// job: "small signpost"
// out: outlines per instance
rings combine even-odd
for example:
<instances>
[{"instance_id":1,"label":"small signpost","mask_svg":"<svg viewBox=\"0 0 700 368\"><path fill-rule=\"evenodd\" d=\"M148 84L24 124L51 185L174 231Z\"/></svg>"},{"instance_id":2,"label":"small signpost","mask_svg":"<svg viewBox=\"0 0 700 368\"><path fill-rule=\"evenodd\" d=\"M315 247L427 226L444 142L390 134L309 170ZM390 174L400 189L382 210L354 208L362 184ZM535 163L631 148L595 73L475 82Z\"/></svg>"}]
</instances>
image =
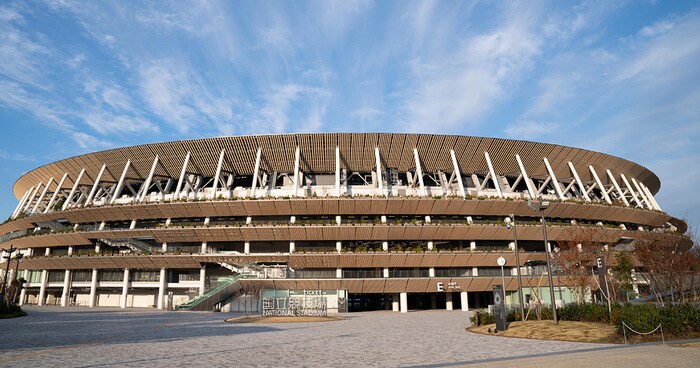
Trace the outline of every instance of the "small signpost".
<instances>
[{"instance_id":1,"label":"small signpost","mask_svg":"<svg viewBox=\"0 0 700 368\"><path fill-rule=\"evenodd\" d=\"M505 296L505 286L504 267L506 264L506 260L503 256L499 256L497 260L497 264L501 267L502 285L498 286L493 286L494 298L494 313L496 317L496 328L499 330L506 330L506 319Z\"/></svg>"}]
</instances>

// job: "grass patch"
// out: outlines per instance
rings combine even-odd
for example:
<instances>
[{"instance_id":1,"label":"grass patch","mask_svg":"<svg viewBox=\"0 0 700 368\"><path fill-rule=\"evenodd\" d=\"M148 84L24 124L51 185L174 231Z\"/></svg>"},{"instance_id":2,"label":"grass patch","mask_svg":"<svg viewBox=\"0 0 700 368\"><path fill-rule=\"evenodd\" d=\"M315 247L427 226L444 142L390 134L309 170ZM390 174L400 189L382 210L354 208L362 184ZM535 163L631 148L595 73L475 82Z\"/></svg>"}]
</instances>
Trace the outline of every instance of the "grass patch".
<instances>
[{"instance_id":1,"label":"grass patch","mask_svg":"<svg viewBox=\"0 0 700 368\"><path fill-rule=\"evenodd\" d=\"M346 320L346 318L334 317L301 316L297 317L291 316L254 316L248 317L244 316L242 317L238 317L226 319L225 322L238 323L295 323L318 322L328 322Z\"/></svg>"},{"instance_id":2,"label":"grass patch","mask_svg":"<svg viewBox=\"0 0 700 368\"><path fill-rule=\"evenodd\" d=\"M570 321L559 321L559 325L554 325L551 320L544 320L540 321L518 321L509 323L509 328L505 331L500 331L496 334L488 332L489 327L492 332L495 328L495 324L470 327L467 330L471 332L500 336L535 339L580 342L603 343L618 343L622 342L622 337L616 334L616 327L605 323Z\"/></svg>"}]
</instances>

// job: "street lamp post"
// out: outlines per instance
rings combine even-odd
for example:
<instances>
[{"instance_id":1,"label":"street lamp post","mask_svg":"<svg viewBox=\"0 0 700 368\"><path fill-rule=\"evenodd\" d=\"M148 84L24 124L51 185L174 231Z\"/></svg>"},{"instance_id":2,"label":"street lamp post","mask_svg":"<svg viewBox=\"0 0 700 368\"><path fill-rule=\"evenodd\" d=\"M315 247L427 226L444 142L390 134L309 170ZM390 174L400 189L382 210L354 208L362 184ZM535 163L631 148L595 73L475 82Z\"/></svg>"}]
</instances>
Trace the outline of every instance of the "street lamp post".
<instances>
[{"instance_id":1,"label":"street lamp post","mask_svg":"<svg viewBox=\"0 0 700 368\"><path fill-rule=\"evenodd\" d=\"M14 274L14 279L18 279L18 269L20 261L23 259L24 254L23 253L19 253L15 256L16 262L16 266Z\"/></svg>"},{"instance_id":2,"label":"street lamp post","mask_svg":"<svg viewBox=\"0 0 700 368\"><path fill-rule=\"evenodd\" d=\"M506 263L506 259L502 256L498 256L500 257L497 259L497 263L501 268L502 283L502 287L503 295L502 293L503 301L503 306L499 306L501 307L500 313L501 311L501 317L505 324L506 316L506 291L504 272L504 267Z\"/></svg>"},{"instance_id":3,"label":"street lamp post","mask_svg":"<svg viewBox=\"0 0 700 368\"><path fill-rule=\"evenodd\" d=\"M506 217L506 227L510 229L512 227L513 231L514 243L514 247L516 259L517 278L518 286L518 296L520 313L522 321L525 321L524 304L522 290L521 270L520 267L519 254L516 225L514 214L511 214L511 217Z\"/></svg>"},{"instance_id":4,"label":"street lamp post","mask_svg":"<svg viewBox=\"0 0 700 368\"><path fill-rule=\"evenodd\" d=\"M546 254L548 281L549 284L550 300L553 317L553 321L556 326L558 323L558 318L556 309L552 275L551 259L548 243L546 227L546 222L544 212L549 206L550 202L546 200L543 200L538 203L534 203L530 200L528 200L528 205L532 210L537 211L541 213L541 218L543 230L544 244Z\"/></svg>"}]
</instances>

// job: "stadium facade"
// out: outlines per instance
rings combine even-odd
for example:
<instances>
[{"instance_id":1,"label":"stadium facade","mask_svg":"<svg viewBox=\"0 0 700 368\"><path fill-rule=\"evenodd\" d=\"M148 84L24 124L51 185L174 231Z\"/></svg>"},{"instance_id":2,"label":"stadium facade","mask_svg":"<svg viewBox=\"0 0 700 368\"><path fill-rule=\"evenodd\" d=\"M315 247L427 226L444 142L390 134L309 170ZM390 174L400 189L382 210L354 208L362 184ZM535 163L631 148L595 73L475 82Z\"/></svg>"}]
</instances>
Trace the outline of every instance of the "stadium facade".
<instances>
[{"instance_id":1,"label":"stadium facade","mask_svg":"<svg viewBox=\"0 0 700 368\"><path fill-rule=\"evenodd\" d=\"M600 244L614 245L643 233L682 226L682 222L663 212L653 195L661 188L659 178L647 168L621 158L578 148L516 140L460 136L417 134L331 133L266 135L212 138L140 145L85 154L47 164L25 174L14 185L17 207L0 229L2 248L16 247L25 258L11 268L28 281L20 296L20 304L173 308L180 305L202 310L275 308L281 298L316 298L322 295L329 310L440 308L465 310L492 304L492 286L504 284L513 304L518 272L531 293L542 286L542 265L546 255L540 214L528 207L528 199L552 203L544 212L549 245L576 239L574 228L588 228ZM505 277L496 262L499 257L506 258ZM566 291L566 281L554 279L554 287ZM516 223L517 234L503 220ZM520 269L516 267L516 234Z\"/></svg>"}]
</instances>

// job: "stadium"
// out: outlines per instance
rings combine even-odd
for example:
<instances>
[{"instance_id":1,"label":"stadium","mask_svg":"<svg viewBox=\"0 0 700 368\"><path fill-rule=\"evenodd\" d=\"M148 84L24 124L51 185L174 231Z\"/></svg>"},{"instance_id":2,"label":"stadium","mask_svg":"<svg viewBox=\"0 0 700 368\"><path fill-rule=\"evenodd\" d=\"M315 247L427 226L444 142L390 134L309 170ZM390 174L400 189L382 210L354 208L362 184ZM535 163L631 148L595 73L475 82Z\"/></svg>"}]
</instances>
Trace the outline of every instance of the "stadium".
<instances>
[{"instance_id":1,"label":"stadium","mask_svg":"<svg viewBox=\"0 0 700 368\"><path fill-rule=\"evenodd\" d=\"M18 202L9 219L0 226L0 247L17 248L23 259L7 266L27 281L19 296L19 304L106 306L232 311L255 310L278 316L301 308L305 314L383 309L405 312L411 309L480 309L494 303L493 287L500 285L506 289L506 305L537 300L548 303L547 293L557 291L557 301L573 300L572 287L553 263L560 244L575 242L581 247L582 228L597 246L614 248L647 233L679 234L685 231L685 223L665 213L654 198L661 180L647 168L625 159L579 148L517 140L448 135L373 133L321 133L222 137L148 144L114 149L67 158L34 169L18 179L12 189ZM585 296L596 299L595 286Z\"/></svg>"}]
</instances>

